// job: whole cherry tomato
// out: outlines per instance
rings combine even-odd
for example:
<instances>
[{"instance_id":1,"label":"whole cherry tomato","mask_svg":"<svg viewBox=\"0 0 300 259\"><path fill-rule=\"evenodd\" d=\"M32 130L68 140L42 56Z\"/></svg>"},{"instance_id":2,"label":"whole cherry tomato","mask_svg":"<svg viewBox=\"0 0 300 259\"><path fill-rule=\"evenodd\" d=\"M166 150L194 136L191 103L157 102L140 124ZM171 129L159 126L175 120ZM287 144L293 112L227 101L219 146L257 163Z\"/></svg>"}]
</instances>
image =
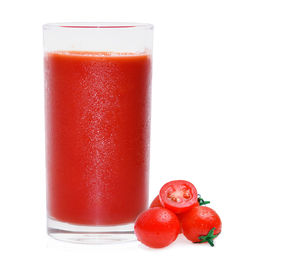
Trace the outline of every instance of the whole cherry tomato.
<instances>
[{"instance_id":1,"label":"whole cherry tomato","mask_svg":"<svg viewBox=\"0 0 300 259\"><path fill-rule=\"evenodd\" d=\"M165 208L155 207L156 208L151 208L141 213L138 217L135 223L134 229L138 240L144 244L150 247L155 248L161 248L167 246L174 241L177 237L179 233L180 228L180 224L178 219L176 215L171 211Z\"/></svg>"},{"instance_id":2,"label":"whole cherry tomato","mask_svg":"<svg viewBox=\"0 0 300 259\"><path fill-rule=\"evenodd\" d=\"M150 206L150 208L159 207L163 207L160 201L159 196L158 194L151 203Z\"/></svg>"},{"instance_id":3,"label":"whole cherry tomato","mask_svg":"<svg viewBox=\"0 0 300 259\"><path fill-rule=\"evenodd\" d=\"M197 243L201 243L208 242L212 246L214 246L213 239L217 237L220 234L222 225L220 218L216 212L212 209L208 207L202 206L197 206L192 208L181 216L181 223L182 231L185 237L193 242Z\"/></svg>"}]
</instances>

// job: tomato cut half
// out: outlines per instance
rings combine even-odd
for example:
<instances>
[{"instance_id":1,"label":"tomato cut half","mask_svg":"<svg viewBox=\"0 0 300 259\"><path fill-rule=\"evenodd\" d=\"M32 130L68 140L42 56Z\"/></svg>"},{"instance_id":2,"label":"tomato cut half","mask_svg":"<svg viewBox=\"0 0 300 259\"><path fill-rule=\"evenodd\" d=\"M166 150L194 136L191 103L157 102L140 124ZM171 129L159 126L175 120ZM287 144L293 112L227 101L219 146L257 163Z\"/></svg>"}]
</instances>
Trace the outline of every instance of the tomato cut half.
<instances>
[{"instance_id":1,"label":"tomato cut half","mask_svg":"<svg viewBox=\"0 0 300 259\"><path fill-rule=\"evenodd\" d=\"M183 180L174 180L176 181L171 181L165 184L161 189L159 194L159 198L162 205L166 208L171 210L175 213L179 214L185 212L196 205L197 205L197 191L194 185L191 183L187 181Z\"/></svg>"}]
</instances>

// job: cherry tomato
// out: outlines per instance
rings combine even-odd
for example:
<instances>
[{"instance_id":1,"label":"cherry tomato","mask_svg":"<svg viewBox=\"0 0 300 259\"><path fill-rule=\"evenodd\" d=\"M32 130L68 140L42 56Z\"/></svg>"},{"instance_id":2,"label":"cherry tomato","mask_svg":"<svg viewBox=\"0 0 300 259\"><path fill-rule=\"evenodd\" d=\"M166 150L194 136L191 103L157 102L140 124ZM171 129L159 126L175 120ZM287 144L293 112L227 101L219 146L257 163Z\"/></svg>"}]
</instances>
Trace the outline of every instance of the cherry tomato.
<instances>
[{"instance_id":1,"label":"cherry tomato","mask_svg":"<svg viewBox=\"0 0 300 259\"><path fill-rule=\"evenodd\" d=\"M197 243L201 243L208 242L212 246L214 246L213 239L217 237L220 233L222 224L220 218L216 212L212 209L208 207L202 206L196 206L191 209L182 215L181 220L181 225L183 233L185 237L193 242Z\"/></svg>"},{"instance_id":2,"label":"cherry tomato","mask_svg":"<svg viewBox=\"0 0 300 259\"><path fill-rule=\"evenodd\" d=\"M163 207L160 201L159 196L158 194L151 203L150 206L150 208L159 207Z\"/></svg>"},{"instance_id":3,"label":"cherry tomato","mask_svg":"<svg viewBox=\"0 0 300 259\"><path fill-rule=\"evenodd\" d=\"M141 213L138 217L135 223L134 229L138 240L144 244L150 247L155 248L161 248L167 246L171 243L177 238L180 228L180 224L178 219L176 215L171 211L165 208L155 207L156 208L151 208Z\"/></svg>"},{"instance_id":4,"label":"cherry tomato","mask_svg":"<svg viewBox=\"0 0 300 259\"><path fill-rule=\"evenodd\" d=\"M171 181L165 184L161 189L159 195L160 201L163 206L164 207L171 210L175 213L179 214L184 212L188 210L197 204L197 191L193 184L187 181L183 180L174 180L176 181Z\"/></svg>"}]
</instances>

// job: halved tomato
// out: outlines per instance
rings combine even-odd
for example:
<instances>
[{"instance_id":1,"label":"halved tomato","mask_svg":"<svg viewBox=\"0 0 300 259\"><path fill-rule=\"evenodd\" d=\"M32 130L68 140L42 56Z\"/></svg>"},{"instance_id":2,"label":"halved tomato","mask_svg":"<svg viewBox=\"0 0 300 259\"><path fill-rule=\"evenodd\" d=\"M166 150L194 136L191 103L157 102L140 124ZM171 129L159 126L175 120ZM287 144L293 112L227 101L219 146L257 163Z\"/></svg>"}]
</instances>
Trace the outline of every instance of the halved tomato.
<instances>
[{"instance_id":1,"label":"halved tomato","mask_svg":"<svg viewBox=\"0 0 300 259\"><path fill-rule=\"evenodd\" d=\"M179 214L185 212L196 205L197 205L197 191L194 185L191 183L187 181L183 180L174 180L176 181L171 181L167 183L162 187L160 191L159 196L160 201L163 206L164 207L171 210L175 213Z\"/></svg>"}]
</instances>

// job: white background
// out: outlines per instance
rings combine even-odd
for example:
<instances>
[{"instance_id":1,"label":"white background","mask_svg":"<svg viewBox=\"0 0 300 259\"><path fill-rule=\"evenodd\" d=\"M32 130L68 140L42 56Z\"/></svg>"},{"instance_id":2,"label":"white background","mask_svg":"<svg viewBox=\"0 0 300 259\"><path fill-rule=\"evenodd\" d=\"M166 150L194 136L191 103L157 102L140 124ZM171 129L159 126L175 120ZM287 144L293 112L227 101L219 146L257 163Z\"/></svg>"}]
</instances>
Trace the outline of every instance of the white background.
<instances>
[{"instance_id":1,"label":"white background","mask_svg":"<svg viewBox=\"0 0 300 259\"><path fill-rule=\"evenodd\" d=\"M106 0L65 1L61 0L43 1L2 1L0 9L1 28L0 55L0 185L0 258L11 258L103 258L117 256L121 258L185 257L210 258L299 258L299 195L300 122L299 118L300 106L300 1L253 0L249 1L206 1L180 1ZM151 199L156 195L162 184L173 179L185 179L193 182L204 197L212 201L211 205L219 214L223 222L223 233L216 239L214 248L190 243L182 237L167 248L158 250L147 248L137 242L118 245L97 246L69 244L53 240L46 235L44 140L42 23L62 21L125 21L154 23L154 45L150 195Z\"/></svg>"}]
</instances>

